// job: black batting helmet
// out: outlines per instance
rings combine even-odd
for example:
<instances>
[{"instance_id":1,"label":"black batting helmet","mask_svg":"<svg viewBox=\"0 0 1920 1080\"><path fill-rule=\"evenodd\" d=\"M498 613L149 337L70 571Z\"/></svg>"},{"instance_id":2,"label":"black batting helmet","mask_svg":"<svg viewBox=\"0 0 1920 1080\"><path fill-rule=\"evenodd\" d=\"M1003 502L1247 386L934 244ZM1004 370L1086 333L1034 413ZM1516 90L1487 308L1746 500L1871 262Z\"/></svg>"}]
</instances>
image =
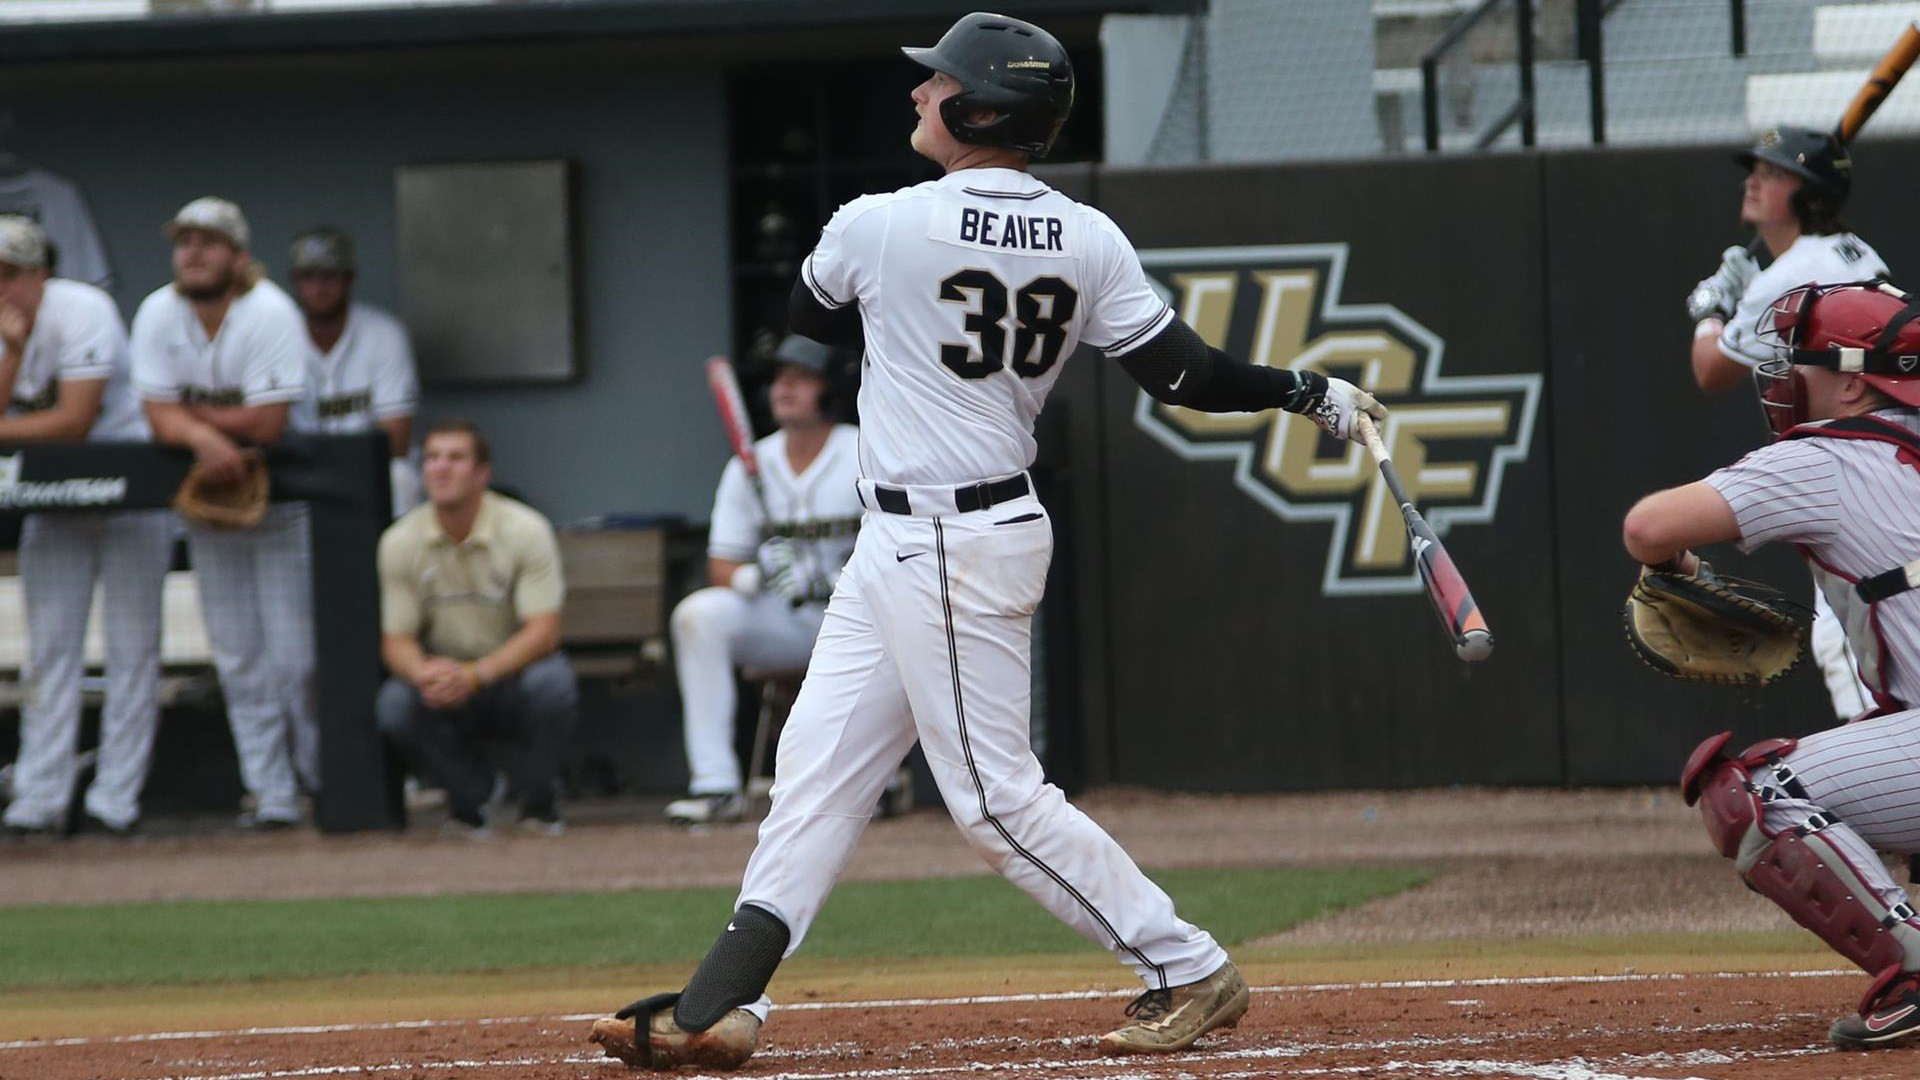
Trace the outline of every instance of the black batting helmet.
<instances>
[{"instance_id":1,"label":"black batting helmet","mask_svg":"<svg viewBox=\"0 0 1920 1080\"><path fill-rule=\"evenodd\" d=\"M902 51L917 63L955 79L963 90L942 102L941 116L948 130L961 142L1014 149L1037 157L1046 155L1072 109L1075 77L1065 48L1048 32L1032 23L996 14L978 12L961 17L932 48L904 47ZM969 122L969 113L982 109L992 110L996 116L983 123Z\"/></svg>"},{"instance_id":2,"label":"black batting helmet","mask_svg":"<svg viewBox=\"0 0 1920 1080\"><path fill-rule=\"evenodd\" d=\"M1801 178L1808 195L1823 197L1836 206L1845 201L1850 190L1852 162L1847 147L1829 133L1798 127L1782 126L1765 132L1753 148L1734 153L1735 161L1749 168L1757 161L1765 161Z\"/></svg>"}]
</instances>

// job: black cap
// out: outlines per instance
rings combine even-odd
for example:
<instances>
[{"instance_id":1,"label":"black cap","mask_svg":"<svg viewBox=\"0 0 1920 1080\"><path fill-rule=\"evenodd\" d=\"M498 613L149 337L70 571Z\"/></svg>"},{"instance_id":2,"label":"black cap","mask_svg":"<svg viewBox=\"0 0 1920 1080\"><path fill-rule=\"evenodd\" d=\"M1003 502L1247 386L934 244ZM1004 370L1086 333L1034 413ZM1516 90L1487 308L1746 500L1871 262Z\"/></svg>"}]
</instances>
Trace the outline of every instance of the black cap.
<instances>
[{"instance_id":1,"label":"black cap","mask_svg":"<svg viewBox=\"0 0 1920 1080\"><path fill-rule=\"evenodd\" d=\"M798 334L789 334L780 344L774 355L776 365L799 367L824 377L829 374L829 367L837 350L830 346Z\"/></svg>"},{"instance_id":2,"label":"black cap","mask_svg":"<svg viewBox=\"0 0 1920 1080\"><path fill-rule=\"evenodd\" d=\"M1852 162L1847 147L1831 134L1801 127L1781 126L1763 133L1755 147L1734 153L1734 161L1749 168L1757 161L1765 161L1802 178L1809 193L1824 196L1836 203L1844 201L1850 191Z\"/></svg>"}]
</instances>

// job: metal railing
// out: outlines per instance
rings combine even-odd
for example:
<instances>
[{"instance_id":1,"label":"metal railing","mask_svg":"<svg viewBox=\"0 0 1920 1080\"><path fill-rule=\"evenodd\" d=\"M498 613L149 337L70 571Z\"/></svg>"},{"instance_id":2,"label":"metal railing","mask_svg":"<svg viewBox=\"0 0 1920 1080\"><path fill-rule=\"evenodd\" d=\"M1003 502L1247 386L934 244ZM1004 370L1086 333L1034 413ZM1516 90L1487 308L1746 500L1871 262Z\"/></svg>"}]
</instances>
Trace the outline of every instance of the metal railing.
<instances>
[{"instance_id":1,"label":"metal railing","mask_svg":"<svg viewBox=\"0 0 1920 1080\"><path fill-rule=\"evenodd\" d=\"M1473 141L1474 150L1485 150L1519 121L1522 146L1535 146L1535 114L1533 16L1533 0L1513 0L1520 91L1518 100ZM1592 143L1605 144L1605 97L1602 23L1627 0L1576 0L1576 56L1588 65L1589 119ZM1441 61L1502 3L1509 0L1484 0L1474 10L1458 18L1421 58L1422 109L1425 146L1429 153L1440 150L1438 71ZM1746 0L1729 0L1730 55L1739 59L1747 53Z\"/></svg>"},{"instance_id":2,"label":"metal railing","mask_svg":"<svg viewBox=\"0 0 1920 1080\"><path fill-rule=\"evenodd\" d=\"M1436 153L1440 148L1438 70L1440 61L1472 32L1476 26L1502 3L1513 4L1519 75L1519 99L1474 140L1474 150L1486 149L1518 121L1523 147L1535 146L1534 52L1532 0L1484 0L1479 6L1456 21L1420 59L1424 138L1427 151Z\"/></svg>"}]
</instances>

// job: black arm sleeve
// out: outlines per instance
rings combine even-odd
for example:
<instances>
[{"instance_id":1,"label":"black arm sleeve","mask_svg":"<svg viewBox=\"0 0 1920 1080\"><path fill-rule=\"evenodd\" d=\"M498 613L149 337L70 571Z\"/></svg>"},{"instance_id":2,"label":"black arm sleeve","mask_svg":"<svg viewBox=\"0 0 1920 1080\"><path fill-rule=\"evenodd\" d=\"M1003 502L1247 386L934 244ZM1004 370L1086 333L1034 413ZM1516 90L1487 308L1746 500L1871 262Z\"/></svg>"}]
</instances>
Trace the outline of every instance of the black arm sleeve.
<instances>
[{"instance_id":1,"label":"black arm sleeve","mask_svg":"<svg viewBox=\"0 0 1920 1080\"><path fill-rule=\"evenodd\" d=\"M1253 412L1277 408L1305 413L1323 398L1327 386L1325 377L1316 372L1268 368L1239 361L1207 345L1188 325L1176 317L1157 335L1117 359L1121 367L1156 401L1210 413Z\"/></svg>"},{"instance_id":2,"label":"black arm sleeve","mask_svg":"<svg viewBox=\"0 0 1920 1080\"><path fill-rule=\"evenodd\" d=\"M826 344L858 349L863 347L863 328L857 303L849 303L837 309L829 308L820 303L802 279L797 278L788 303L788 330Z\"/></svg>"}]
</instances>

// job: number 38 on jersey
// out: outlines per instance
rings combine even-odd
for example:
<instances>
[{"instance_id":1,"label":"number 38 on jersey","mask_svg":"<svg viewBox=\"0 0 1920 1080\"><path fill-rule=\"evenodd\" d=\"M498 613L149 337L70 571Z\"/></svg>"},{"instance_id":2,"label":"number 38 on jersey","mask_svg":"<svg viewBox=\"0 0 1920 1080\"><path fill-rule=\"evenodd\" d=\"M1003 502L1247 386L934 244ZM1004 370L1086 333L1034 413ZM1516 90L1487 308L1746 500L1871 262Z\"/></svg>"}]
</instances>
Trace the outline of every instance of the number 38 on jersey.
<instances>
[{"instance_id":1,"label":"number 38 on jersey","mask_svg":"<svg viewBox=\"0 0 1920 1080\"><path fill-rule=\"evenodd\" d=\"M939 282L938 300L963 307L962 329L971 341L941 343L940 362L962 378L980 379L1009 367L1020 378L1039 378L1057 363L1078 304L1078 292L1064 279L1051 275L1036 277L1015 291L992 272L981 269L962 269Z\"/></svg>"}]
</instances>

